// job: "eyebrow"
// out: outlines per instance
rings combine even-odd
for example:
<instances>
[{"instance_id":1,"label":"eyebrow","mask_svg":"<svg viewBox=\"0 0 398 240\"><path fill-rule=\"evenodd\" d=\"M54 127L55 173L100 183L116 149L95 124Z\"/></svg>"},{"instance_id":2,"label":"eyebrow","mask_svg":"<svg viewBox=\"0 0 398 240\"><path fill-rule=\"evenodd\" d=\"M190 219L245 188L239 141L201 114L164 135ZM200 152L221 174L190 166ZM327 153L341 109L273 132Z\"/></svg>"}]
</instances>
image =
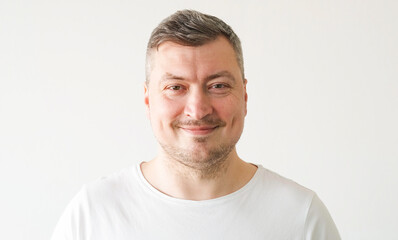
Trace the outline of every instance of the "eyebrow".
<instances>
[{"instance_id":1,"label":"eyebrow","mask_svg":"<svg viewBox=\"0 0 398 240\"><path fill-rule=\"evenodd\" d=\"M217 78L224 77L228 78L229 79L234 82L236 81L233 75L228 71L223 71L216 73L209 76L204 79L207 81L209 81Z\"/></svg>"},{"instance_id":2,"label":"eyebrow","mask_svg":"<svg viewBox=\"0 0 398 240\"><path fill-rule=\"evenodd\" d=\"M205 78L205 81L209 81L217 78L224 77L228 78L229 79L234 82L236 81L233 75L228 71L221 71L210 75ZM185 80L186 78L179 76L167 72L161 77L161 81L174 80Z\"/></svg>"},{"instance_id":3,"label":"eyebrow","mask_svg":"<svg viewBox=\"0 0 398 240\"><path fill-rule=\"evenodd\" d=\"M166 72L161 78L161 81L172 80L183 80L186 78L179 76Z\"/></svg>"}]
</instances>

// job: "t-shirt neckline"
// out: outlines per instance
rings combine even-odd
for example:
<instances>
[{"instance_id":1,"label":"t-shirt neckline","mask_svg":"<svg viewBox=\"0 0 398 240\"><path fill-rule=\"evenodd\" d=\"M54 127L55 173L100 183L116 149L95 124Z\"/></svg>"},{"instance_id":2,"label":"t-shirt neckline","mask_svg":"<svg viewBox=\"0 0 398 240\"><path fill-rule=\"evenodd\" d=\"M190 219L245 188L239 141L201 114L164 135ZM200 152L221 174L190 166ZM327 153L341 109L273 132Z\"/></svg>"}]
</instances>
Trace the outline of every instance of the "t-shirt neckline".
<instances>
[{"instance_id":1,"label":"t-shirt neckline","mask_svg":"<svg viewBox=\"0 0 398 240\"><path fill-rule=\"evenodd\" d=\"M209 205L221 203L235 199L244 194L254 186L258 181L260 177L260 173L265 169L261 165L253 164L258 167L255 173L252 177L244 186L237 190L233 192L223 196L211 199L203 200L191 200L178 198L170 196L160 191L153 186L147 181L142 172L141 167L142 161L136 165L135 170L138 175L141 184L144 189L144 191L149 192L164 201L172 202L177 204L200 205Z\"/></svg>"}]
</instances>

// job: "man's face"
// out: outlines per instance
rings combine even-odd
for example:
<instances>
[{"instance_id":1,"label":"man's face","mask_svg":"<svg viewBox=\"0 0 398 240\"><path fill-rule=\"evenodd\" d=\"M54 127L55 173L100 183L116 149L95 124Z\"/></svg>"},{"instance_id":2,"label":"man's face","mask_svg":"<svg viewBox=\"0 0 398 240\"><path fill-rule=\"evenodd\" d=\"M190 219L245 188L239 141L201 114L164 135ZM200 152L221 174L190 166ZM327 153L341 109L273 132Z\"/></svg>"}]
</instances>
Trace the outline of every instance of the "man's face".
<instances>
[{"instance_id":1,"label":"man's face","mask_svg":"<svg viewBox=\"0 0 398 240\"><path fill-rule=\"evenodd\" d=\"M162 148L163 153L187 166L195 168L206 168L227 156L234 148L242 133L246 111L247 96L246 91L246 80L242 80L242 75L233 49L229 42L223 37L218 37L217 39L199 47L183 46L173 42L164 42L152 53L149 83L145 87L145 103L154 133Z\"/></svg>"}]
</instances>

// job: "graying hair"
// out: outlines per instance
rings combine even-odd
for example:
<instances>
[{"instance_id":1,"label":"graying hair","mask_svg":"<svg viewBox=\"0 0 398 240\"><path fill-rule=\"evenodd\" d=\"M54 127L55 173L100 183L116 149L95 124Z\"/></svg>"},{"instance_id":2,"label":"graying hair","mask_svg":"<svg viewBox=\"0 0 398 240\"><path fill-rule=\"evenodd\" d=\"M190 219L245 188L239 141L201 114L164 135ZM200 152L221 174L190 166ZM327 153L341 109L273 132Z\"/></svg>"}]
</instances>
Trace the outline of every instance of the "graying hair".
<instances>
[{"instance_id":1,"label":"graying hair","mask_svg":"<svg viewBox=\"0 0 398 240\"><path fill-rule=\"evenodd\" d=\"M244 79L244 67L242 50L240 41L238 37L229 25L217 17L205 14L192 10L181 10L164 19L153 31L148 42L146 56L146 81L148 82L151 69L151 55L153 50L158 48L160 44L168 41L187 46L200 46L212 41L220 36L224 36L232 46L235 52L236 58L242 74L242 78Z\"/></svg>"}]
</instances>

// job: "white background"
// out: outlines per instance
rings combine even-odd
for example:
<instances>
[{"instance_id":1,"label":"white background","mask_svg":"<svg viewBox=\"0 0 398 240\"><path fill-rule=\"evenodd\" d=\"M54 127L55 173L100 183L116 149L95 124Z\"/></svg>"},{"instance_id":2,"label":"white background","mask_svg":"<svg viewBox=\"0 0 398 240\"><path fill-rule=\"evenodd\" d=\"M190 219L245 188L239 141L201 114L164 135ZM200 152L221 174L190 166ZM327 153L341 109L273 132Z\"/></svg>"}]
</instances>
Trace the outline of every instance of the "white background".
<instances>
[{"instance_id":1,"label":"white background","mask_svg":"<svg viewBox=\"0 0 398 240\"><path fill-rule=\"evenodd\" d=\"M125 0L37 1L0 0L0 239L20 239L39 240L48 239L58 219L66 205L83 184L138 162L151 159L156 153L157 145L145 116L143 100L144 63L146 43L153 28L164 18L179 9L190 8L220 17L233 27L243 43L249 99L245 130L237 149L243 160L260 164L316 191L328 208L336 223L343 238L355 240L396 239L398 222L398 32L397 1L377 0L355 1L351 0L323 1L314 0L228 1L131 1Z\"/></svg>"}]
</instances>

